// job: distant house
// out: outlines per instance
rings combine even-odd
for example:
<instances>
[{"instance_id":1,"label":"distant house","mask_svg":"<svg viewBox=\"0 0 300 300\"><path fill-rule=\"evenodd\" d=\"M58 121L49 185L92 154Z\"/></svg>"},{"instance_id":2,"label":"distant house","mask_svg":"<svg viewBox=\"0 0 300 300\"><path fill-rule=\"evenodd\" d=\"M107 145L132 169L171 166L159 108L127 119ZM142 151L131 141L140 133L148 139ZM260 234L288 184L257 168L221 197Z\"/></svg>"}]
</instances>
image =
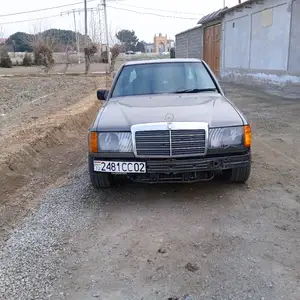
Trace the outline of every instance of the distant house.
<instances>
[{"instance_id":1,"label":"distant house","mask_svg":"<svg viewBox=\"0 0 300 300\"><path fill-rule=\"evenodd\" d=\"M162 36L161 32L159 35L155 35L154 38L154 42L152 43L147 43L143 41L141 42L144 44L146 53L154 53L169 52L171 48L175 46L175 41L171 39L168 39L167 36Z\"/></svg>"},{"instance_id":2,"label":"distant house","mask_svg":"<svg viewBox=\"0 0 300 300\"><path fill-rule=\"evenodd\" d=\"M300 0L249 0L233 7L222 9L204 17L198 22L198 26L176 35L176 56L201 58L205 60L217 75L224 79L251 84L270 84L289 87L300 84L300 27L298 23L300 18Z\"/></svg>"},{"instance_id":3,"label":"distant house","mask_svg":"<svg viewBox=\"0 0 300 300\"><path fill-rule=\"evenodd\" d=\"M146 54L147 53L153 53L154 51L154 43L150 43L142 42L144 45Z\"/></svg>"}]
</instances>

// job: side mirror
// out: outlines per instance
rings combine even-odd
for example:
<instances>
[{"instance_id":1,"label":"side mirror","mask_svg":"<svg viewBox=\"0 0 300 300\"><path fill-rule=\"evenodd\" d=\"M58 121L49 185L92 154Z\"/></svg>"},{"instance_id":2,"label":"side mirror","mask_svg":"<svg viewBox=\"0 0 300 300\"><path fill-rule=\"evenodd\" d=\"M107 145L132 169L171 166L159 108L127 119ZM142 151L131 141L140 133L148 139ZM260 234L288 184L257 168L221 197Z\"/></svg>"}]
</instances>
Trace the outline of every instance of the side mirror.
<instances>
[{"instance_id":1,"label":"side mirror","mask_svg":"<svg viewBox=\"0 0 300 300\"><path fill-rule=\"evenodd\" d=\"M108 90L107 90L99 89L101 90L97 90L97 96L98 100L102 100L105 101L107 97L108 93Z\"/></svg>"}]
</instances>

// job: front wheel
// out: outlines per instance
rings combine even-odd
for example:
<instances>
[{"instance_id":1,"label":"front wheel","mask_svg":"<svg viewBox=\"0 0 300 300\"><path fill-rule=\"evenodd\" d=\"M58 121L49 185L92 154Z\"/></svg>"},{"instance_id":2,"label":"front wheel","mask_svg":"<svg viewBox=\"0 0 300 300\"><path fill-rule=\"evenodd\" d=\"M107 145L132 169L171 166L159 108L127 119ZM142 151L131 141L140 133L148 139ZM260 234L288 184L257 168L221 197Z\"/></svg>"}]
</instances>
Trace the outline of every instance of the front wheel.
<instances>
[{"instance_id":1,"label":"front wheel","mask_svg":"<svg viewBox=\"0 0 300 300\"><path fill-rule=\"evenodd\" d=\"M90 172L90 179L92 184L94 188L99 189L103 189L111 187L112 183L112 178L111 174L104 173Z\"/></svg>"},{"instance_id":2,"label":"front wheel","mask_svg":"<svg viewBox=\"0 0 300 300\"><path fill-rule=\"evenodd\" d=\"M249 178L251 170L251 165L248 165L248 166L230 169L223 172L223 176L222 177L227 181L233 183L246 183Z\"/></svg>"},{"instance_id":3,"label":"front wheel","mask_svg":"<svg viewBox=\"0 0 300 300\"><path fill-rule=\"evenodd\" d=\"M113 179L111 174L109 173L107 173L95 172L93 168L93 158L90 156L89 155L88 162L89 166L89 170L90 180L94 188L99 189L103 189L108 188L112 186Z\"/></svg>"}]
</instances>

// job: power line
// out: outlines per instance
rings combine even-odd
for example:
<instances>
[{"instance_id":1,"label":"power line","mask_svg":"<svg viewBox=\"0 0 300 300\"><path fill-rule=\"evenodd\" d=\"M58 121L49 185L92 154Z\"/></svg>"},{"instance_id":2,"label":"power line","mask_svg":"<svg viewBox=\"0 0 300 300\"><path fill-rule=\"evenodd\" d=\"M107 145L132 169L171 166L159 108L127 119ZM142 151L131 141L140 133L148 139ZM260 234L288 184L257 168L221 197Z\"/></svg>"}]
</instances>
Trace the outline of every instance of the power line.
<instances>
[{"instance_id":1,"label":"power line","mask_svg":"<svg viewBox=\"0 0 300 300\"><path fill-rule=\"evenodd\" d=\"M47 19L56 17L60 17L64 14L67 14L64 12L59 14L53 15L52 15L44 17L35 18L31 19L27 19L23 20L15 21L0 23L0 25L4 25L20 23L33 21L37 21ZM79 13L84 11L84 9L78 9L74 12ZM97 9L95 8L88 8L88 11L91 11Z\"/></svg>"},{"instance_id":2,"label":"power line","mask_svg":"<svg viewBox=\"0 0 300 300\"><path fill-rule=\"evenodd\" d=\"M61 17L61 14L56 14L58 15L53 15L45 17L36 18L32 19L28 19L24 20L14 21L2 23L0 23L0 25L14 24L19 23L25 22L36 21L52 18L57 17Z\"/></svg>"},{"instance_id":3,"label":"power line","mask_svg":"<svg viewBox=\"0 0 300 300\"><path fill-rule=\"evenodd\" d=\"M73 9L61 13L61 16L68 14L67 15L73 14L74 28L76 44L77 54L78 60L78 64L80 64L81 63L80 58L80 43L77 29L76 14L76 12L79 10Z\"/></svg>"},{"instance_id":4,"label":"power line","mask_svg":"<svg viewBox=\"0 0 300 300\"><path fill-rule=\"evenodd\" d=\"M132 12L138 14L147 15L151 15L164 18L171 18L189 20L198 20L198 18L193 18L177 16L161 15L156 13L148 12L143 12L129 9L111 6L112 5L107 5L107 7L118 10ZM4 25L21 23L26 22L37 21L51 18L60 17L61 17L61 14L55 14L57 15L52 15L43 17L28 19L16 21L12 21L8 22L0 23L0 25ZM88 11L97 10L97 8L88 8ZM92 1L96 1L94 0L89 0ZM80 10L82 9L78 9L78 11Z\"/></svg>"},{"instance_id":5,"label":"power line","mask_svg":"<svg viewBox=\"0 0 300 300\"><path fill-rule=\"evenodd\" d=\"M124 6L131 7L135 8L148 10L155 11L165 12L178 14L193 15L198 16L202 16L206 14L203 14L199 13L183 12L168 10L157 9L153 8L145 7L138 6L127 4L117 2L118 5L122 5Z\"/></svg>"},{"instance_id":6,"label":"power line","mask_svg":"<svg viewBox=\"0 0 300 300\"><path fill-rule=\"evenodd\" d=\"M33 13L38 12L50 10L61 8L77 5L83 4L82 3L82 1L79 2L68 4L57 6L45 8L39 9L28 11L19 12L13 13L8 14L0 15L0 17L5 17L18 15L25 14ZM87 2L94 2L98 0L96 0L87 0Z\"/></svg>"},{"instance_id":7,"label":"power line","mask_svg":"<svg viewBox=\"0 0 300 300\"><path fill-rule=\"evenodd\" d=\"M154 13L148 12L142 12L134 10L127 9L118 7L110 6L110 5L106 7L108 7L113 9L125 11L132 12L138 14L147 15L151 15L166 18L184 19L187 20L197 20L200 18L192 18L176 16L170 16L162 15Z\"/></svg>"}]
</instances>

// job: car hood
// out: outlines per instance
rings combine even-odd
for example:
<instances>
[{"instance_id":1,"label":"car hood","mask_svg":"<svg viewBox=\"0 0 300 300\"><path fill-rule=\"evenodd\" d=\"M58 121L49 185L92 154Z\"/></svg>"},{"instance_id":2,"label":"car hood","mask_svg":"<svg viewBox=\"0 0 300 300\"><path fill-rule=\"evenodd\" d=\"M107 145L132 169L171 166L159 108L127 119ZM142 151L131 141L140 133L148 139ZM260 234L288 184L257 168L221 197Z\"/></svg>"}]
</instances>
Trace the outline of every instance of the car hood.
<instances>
[{"instance_id":1,"label":"car hood","mask_svg":"<svg viewBox=\"0 0 300 300\"><path fill-rule=\"evenodd\" d=\"M166 122L166 115L171 113L174 117L173 122L207 122L210 127L217 127L243 125L243 119L235 106L219 93L204 92L195 94L171 94L139 96L132 96L111 98L101 110L98 115L92 130L109 131L117 131L121 130L130 131L132 125L137 124L159 122Z\"/></svg>"}]
</instances>

